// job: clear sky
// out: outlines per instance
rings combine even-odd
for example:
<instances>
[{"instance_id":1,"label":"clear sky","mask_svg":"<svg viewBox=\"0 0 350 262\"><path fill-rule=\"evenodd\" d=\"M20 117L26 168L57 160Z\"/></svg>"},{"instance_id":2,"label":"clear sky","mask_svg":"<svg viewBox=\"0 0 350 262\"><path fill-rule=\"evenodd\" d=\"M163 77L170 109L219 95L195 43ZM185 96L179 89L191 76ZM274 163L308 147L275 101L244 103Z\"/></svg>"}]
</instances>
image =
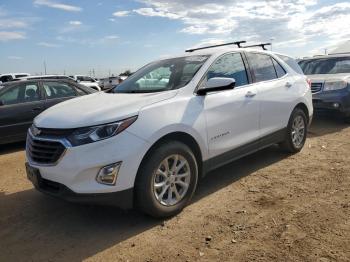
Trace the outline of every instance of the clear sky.
<instances>
[{"instance_id":1,"label":"clear sky","mask_svg":"<svg viewBox=\"0 0 350 262\"><path fill-rule=\"evenodd\" d=\"M0 73L17 72L43 73L43 61L47 61L47 73L88 74L94 70L96 76L106 76L110 72L115 74L127 69L134 70L152 60L170 55L182 53L184 49L195 46L219 43L235 40L247 40L253 42L272 41L274 50L298 57L321 53L327 48L350 38L350 0L329 1L323 0L268 0L264 1L250 0L224 0L218 1L198 0L30 0L0 0Z\"/></svg>"}]
</instances>

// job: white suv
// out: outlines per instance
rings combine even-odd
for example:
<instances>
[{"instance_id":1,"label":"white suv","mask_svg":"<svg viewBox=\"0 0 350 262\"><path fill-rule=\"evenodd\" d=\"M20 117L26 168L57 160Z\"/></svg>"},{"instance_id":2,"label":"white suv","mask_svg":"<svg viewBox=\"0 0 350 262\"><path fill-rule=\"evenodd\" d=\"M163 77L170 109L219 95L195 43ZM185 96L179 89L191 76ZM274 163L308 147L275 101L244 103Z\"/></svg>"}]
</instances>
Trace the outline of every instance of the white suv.
<instances>
[{"instance_id":1,"label":"white suv","mask_svg":"<svg viewBox=\"0 0 350 262\"><path fill-rule=\"evenodd\" d=\"M28 132L26 152L28 177L39 191L71 201L110 204L124 208L137 207L148 214L157 217L171 216L182 210L189 202L196 189L198 179L209 171L248 154L277 143L293 154L301 150L305 142L308 127L313 115L312 99L310 87L305 76L297 73L277 54L253 49L231 48L225 48L196 51L177 57L153 62L142 68L118 86L107 93L102 92L67 101L50 108L38 116ZM150 73L157 75L158 82L153 87L144 81Z\"/></svg>"}]
</instances>

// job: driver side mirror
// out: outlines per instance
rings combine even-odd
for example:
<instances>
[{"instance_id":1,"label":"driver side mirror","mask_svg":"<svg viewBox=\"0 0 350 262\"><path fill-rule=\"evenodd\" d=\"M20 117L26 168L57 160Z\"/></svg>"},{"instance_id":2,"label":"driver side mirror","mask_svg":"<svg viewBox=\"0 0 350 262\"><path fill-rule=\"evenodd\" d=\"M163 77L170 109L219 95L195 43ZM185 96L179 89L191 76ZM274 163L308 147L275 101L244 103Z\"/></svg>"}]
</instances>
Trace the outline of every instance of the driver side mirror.
<instances>
[{"instance_id":1,"label":"driver side mirror","mask_svg":"<svg viewBox=\"0 0 350 262\"><path fill-rule=\"evenodd\" d=\"M210 79L209 79L205 85L205 86L197 90L197 94L200 95L205 95L210 92L214 92L228 90L233 89L235 86L236 82L234 78L227 78L219 77L215 77Z\"/></svg>"},{"instance_id":2,"label":"driver side mirror","mask_svg":"<svg viewBox=\"0 0 350 262\"><path fill-rule=\"evenodd\" d=\"M0 106L4 106L5 105L3 101L1 99L0 101Z\"/></svg>"}]
</instances>

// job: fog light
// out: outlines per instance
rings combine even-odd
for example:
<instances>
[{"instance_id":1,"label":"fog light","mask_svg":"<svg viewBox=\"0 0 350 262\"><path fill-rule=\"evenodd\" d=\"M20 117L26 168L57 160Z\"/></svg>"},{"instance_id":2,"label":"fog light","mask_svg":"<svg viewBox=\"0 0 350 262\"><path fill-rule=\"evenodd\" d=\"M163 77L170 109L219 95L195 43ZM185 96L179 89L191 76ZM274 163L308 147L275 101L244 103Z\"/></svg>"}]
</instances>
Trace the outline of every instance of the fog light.
<instances>
[{"instance_id":1,"label":"fog light","mask_svg":"<svg viewBox=\"0 0 350 262\"><path fill-rule=\"evenodd\" d=\"M333 107L335 108L339 108L339 103L333 103Z\"/></svg>"},{"instance_id":2,"label":"fog light","mask_svg":"<svg viewBox=\"0 0 350 262\"><path fill-rule=\"evenodd\" d=\"M114 164L113 164L103 167L99 172L96 178L96 181L99 183L107 185L115 185L117 180L118 174L121 164L121 162L119 162Z\"/></svg>"}]
</instances>

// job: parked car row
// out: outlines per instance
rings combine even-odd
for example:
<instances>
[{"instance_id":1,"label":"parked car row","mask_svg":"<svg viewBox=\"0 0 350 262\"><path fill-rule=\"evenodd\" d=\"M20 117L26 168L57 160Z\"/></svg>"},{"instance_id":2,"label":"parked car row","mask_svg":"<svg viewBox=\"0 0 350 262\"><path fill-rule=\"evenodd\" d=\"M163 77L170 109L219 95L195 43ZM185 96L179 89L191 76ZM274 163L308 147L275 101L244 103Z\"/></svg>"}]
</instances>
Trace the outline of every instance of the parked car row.
<instances>
[{"instance_id":1,"label":"parked car row","mask_svg":"<svg viewBox=\"0 0 350 262\"><path fill-rule=\"evenodd\" d=\"M30 76L30 74L26 73L10 73L6 74L0 74L0 83L4 83L7 82L15 80L13 79L18 79L18 78Z\"/></svg>"},{"instance_id":2,"label":"parked car row","mask_svg":"<svg viewBox=\"0 0 350 262\"><path fill-rule=\"evenodd\" d=\"M98 91L101 91L101 87L99 86L99 82L95 79L91 77L87 76L79 75L68 76L64 75L39 75L31 76L30 74L22 73L16 73L14 74L8 74L0 75L0 83L4 83L12 81L34 80L41 79L56 79L69 80L74 81L81 84L82 85L92 88Z\"/></svg>"}]
</instances>

